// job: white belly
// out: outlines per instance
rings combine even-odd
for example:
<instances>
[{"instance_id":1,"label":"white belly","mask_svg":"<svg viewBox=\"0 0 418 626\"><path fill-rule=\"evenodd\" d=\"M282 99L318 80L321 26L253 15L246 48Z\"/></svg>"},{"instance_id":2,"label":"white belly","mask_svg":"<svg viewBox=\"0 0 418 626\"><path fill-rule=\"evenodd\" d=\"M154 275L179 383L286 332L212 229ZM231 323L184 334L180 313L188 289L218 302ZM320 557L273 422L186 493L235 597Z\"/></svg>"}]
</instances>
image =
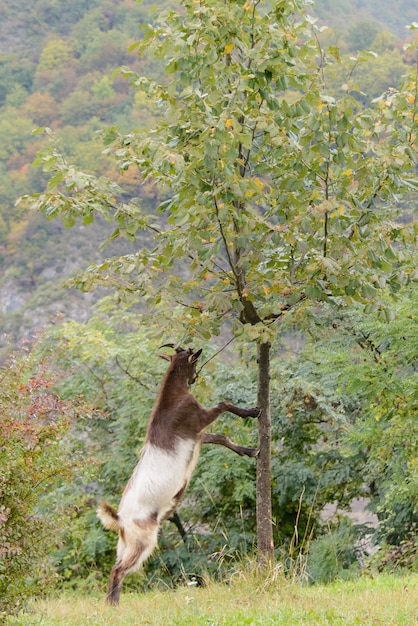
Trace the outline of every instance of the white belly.
<instances>
[{"instance_id":1,"label":"white belly","mask_svg":"<svg viewBox=\"0 0 418 626\"><path fill-rule=\"evenodd\" d=\"M122 497L119 508L119 516L124 521L129 521L133 519L146 520L157 513L159 521L165 514L173 508L175 496L189 481L197 461L200 448L199 442L189 439L178 439L176 447L173 451L166 451L152 444L147 443L142 450L141 457Z\"/></svg>"}]
</instances>

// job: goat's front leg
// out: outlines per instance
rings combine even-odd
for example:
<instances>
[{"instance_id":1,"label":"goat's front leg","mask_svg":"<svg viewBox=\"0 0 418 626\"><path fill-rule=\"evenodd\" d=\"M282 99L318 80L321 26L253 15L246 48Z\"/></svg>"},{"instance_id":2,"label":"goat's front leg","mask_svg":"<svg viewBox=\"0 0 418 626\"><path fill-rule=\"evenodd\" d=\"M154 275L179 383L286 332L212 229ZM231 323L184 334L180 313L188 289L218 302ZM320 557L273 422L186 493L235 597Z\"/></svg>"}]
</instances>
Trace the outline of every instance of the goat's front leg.
<instances>
[{"instance_id":1,"label":"goat's front leg","mask_svg":"<svg viewBox=\"0 0 418 626\"><path fill-rule=\"evenodd\" d=\"M257 407L249 409L245 409L240 407L238 407L229 402L224 401L219 403L217 408L220 409L221 413L226 412L230 412L242 418L246 418L250 417L255 418L260 416L261 410Z\"/></svg>"},{"instance_id":2,"label":"goat's front leg","mask_svg":"<svg viewBox=\"0 0 418 626\"><path fill-rule=\"evenodd\" d=\"M208 410L200 406L200 426L202 430L213 422L223 413L228 411L242 418L255 417L259 417L260 413L260 409L258 407L249 409L238 407L229 402L223 401L213 408Z\"/></svg>"},{"instance_id":3,"label":"goat's front leg","mask_svg":"<svg viewBox=\"0 0 418 626\"><path fill-rule=\"evenodd\" d=\"M208 433L204 433L202 439L202 443L208 443L212 444L221 445L228 448L232 450L241 456L245 455L251 457L256 457L259 453L259 449L255 448L249 448L241 446L232 442L229 438L224 435L220 434Z\"/></svg>"}]
</instances>

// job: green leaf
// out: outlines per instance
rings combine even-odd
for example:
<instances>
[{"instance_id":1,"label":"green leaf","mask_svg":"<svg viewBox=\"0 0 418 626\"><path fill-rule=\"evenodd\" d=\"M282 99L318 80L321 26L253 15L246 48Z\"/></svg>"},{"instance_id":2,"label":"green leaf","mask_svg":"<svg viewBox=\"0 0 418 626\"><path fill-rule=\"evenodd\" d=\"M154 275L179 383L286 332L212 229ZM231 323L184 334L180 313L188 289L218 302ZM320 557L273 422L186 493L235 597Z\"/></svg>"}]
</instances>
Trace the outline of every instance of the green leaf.
<instances>
[{"instance_id":1,"label":"green leaf","mask_svg":"<svg viewBox=\"0 0 418 626\"><path fill-rule=\"evenodd\" d=\"M307 297L312 300L322 300L326 297L322 289L317 285L307 285L305 289L305 292Z\"/></svg>"},{"instance_id":2,"label":"green leaf","mask_svg":"<svg viewBox=\"0 0 418 626\"><path fill-rule=\"evenodd\" d=\"M88 214L85 214L82 221L83 225L88 225L93 223L94 221L94 214L92 213Z\"/></svg>"}]
</instances>

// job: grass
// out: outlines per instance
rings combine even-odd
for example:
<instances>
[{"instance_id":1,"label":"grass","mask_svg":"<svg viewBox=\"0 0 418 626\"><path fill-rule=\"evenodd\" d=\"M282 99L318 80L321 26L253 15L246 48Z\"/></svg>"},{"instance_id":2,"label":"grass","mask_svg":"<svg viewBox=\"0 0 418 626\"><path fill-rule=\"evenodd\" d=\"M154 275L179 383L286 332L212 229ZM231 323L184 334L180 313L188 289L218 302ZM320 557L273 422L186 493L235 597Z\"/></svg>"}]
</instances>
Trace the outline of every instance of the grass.
<instances>
[{"instance_id":1,"label":"grass","mask_svg":"<svg viewBox=\"0 0 418 626\"><path fill-rule=\"evenodd\" d=\"M7 624L11 626L88 626L132 626L136 625L171 626L323 626L328 625L343 626L413 626L418 624L418 574L410 574L406 576L380 575L374 578L361 577L353 581L340 582L322 586L304 586L287 582L283 579L263 581L253 576L245 574L234 579L229 585L210 583L204 588L182 587L174 591L156 591L141 595L130 593L122 594L120 607L114 609L105 605L103 597L81 595L68 593L48 600L34 602L30 612L8 620Z\"/></svg>"}]
</instances>

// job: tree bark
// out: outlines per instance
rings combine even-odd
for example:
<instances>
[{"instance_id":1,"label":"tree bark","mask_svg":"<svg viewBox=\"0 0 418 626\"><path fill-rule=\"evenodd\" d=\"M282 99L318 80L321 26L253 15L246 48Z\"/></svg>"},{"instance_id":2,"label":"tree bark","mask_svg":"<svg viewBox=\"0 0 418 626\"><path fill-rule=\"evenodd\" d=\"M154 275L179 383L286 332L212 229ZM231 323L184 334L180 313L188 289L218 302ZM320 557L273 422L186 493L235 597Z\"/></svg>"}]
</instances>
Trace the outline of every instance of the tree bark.
<instances>
[{"instance_id":1,"label":"tree bark","mask_svg":"<svg viewBox=\"0 0 418 626\"><path fill-rule=\"evenodd\" d=\"M261 411L258 422L259 434L259 439L258 443L260 452L257 461L256 502L257 544L259 564L265 566L274 563L274 550L272 520L271 477L271 424L270 401L270 343L259 343L258 348L258 406Z\"/></svg>"}]
</instances>

